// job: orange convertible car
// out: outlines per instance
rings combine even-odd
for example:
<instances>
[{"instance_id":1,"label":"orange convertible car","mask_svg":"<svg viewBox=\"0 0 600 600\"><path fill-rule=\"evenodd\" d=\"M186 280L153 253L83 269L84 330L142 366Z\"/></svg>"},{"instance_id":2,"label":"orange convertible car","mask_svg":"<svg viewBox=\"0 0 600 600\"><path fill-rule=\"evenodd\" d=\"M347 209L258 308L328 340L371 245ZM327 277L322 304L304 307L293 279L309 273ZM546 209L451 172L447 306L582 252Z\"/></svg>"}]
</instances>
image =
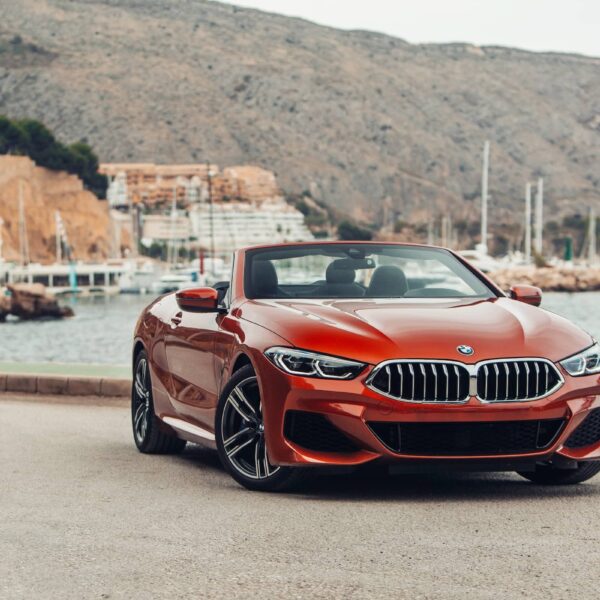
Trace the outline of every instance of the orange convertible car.
<instances>
[{"instance_id":1,"label":"orange convertible car","mask_svg":"<svg viewBox=\"0 0 600 600\"><path fill-rule=\"evenodd\" d=\"M231 281L206 288L184 290L158 298L142 314L135 330L132 420L135 443L145 453L181 452L187 441L215 446L226 470L242 485L256 490L280 490L295 484L303 474L318 467L351 466L377 461L402 469L458 468L516 471L533 482L547 484L581 483L600 471L600 347L589 335L562 318L539 308L541 293L536 287L514 287L508 295L453 252L439 248L403 244L336 242L266 246L240 250L235 254Z\"/></svg>"}]
</instances>

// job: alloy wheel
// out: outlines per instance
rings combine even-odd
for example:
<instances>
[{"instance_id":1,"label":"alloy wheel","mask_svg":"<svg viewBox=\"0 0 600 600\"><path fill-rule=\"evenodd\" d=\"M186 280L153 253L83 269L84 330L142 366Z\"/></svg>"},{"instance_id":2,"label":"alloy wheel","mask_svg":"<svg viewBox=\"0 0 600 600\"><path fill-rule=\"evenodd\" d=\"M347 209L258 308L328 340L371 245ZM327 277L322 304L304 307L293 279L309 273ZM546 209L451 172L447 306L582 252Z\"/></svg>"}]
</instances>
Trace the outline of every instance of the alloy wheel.
<instances>
[{"instance_id":1,"label":"alloy wheel","mask_svg":"<svg viewBox=\"0 0 600 600\"><path fill-rule=\"evenodd\" d=\"M137 364L134 379L133 402L133 427L136 440L141 445L145 440L149 425L149 420L151 416L151 401L150 382L147 359L142 357Z\"/></svg>"},{"instance_id":2,"label":"alloy wheel","mask_svg":"<svg viewBox=\"0 0 600 600\"><path fill-rule=\"evenodd\" d=\"M270 464L268 458L264 432L264 425L257 377L253 376L245 379L233 388L226 399L221 421L221 432L224 450L228 460L233 467L244 476L257 480L266 479L278 472L280 468Z\"/></svg>"}]
</instances>

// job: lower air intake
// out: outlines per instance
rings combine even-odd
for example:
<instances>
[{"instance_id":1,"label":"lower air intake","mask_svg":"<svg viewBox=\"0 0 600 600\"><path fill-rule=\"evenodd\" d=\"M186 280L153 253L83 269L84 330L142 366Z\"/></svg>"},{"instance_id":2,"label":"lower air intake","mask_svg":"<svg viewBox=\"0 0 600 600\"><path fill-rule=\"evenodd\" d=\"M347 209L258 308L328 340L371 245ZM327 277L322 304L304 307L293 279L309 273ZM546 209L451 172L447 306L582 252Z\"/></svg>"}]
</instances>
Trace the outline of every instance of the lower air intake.
<instances>
[{"instance_id":1,"label":"lower air intake","mask_svg":"<svg viewBox=\"0 0 600 600\"><path fill-rule=\"evenodd\" d=\"M568 448L581 448L595 444L600 442L600 408L591 411L585 419L569 437L565 445Z\"/></svg>"},{"instance_id":2,"label":"lower air intake","mask_svg":"<svg viewBox=\"0 0 600 600\"><path fill-rule=\"evenodd\" d=\"M493 422L425 423L369 422L369 427L385 446L398 454L428 456L488 456L510 454L524 454L538 452L551 446L558 436L564 425L564 421L560 419L540 420Z\"/></svg>"},{"instance_id":3,"label":"lower air intake","mask_svg":"<svg viewBox=\"0 0 600 600\"><path fill-rule=\"evenodd\" d=\"M359 450L358 446L328 420L325 416L318 413L291 410L286 413L284 425L284 435L290 441L306 449L315 451L341 453L351 453Z\"/></svg>"}]
</instances>

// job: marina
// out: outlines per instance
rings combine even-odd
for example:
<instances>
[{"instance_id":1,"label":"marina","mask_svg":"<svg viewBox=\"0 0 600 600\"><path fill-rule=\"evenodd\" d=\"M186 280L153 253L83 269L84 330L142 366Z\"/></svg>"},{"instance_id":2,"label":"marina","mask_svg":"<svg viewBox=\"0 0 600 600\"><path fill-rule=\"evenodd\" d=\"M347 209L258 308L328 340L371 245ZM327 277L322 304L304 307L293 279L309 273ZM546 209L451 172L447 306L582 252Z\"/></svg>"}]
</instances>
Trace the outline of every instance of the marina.
<instances>
[{"instance_id":1,"label":"marina","mask_svg":"<svg viewBox=\"0 0 600 600\"><path fill-rule=\"evenodd\" d=\"M61 296L61 302L73 310L75 316L61 321L20 321L10 315L2 326L3 343L0 352L0 361L10 365L59 365L80 364L124 368L128 364L131 333L139 312L154 296L191 287L211 285L230 278L233 251L251 245L315 240L303 212L286 201L273 173L256 167L221 168L212 164L183 165L109 164L100 167L108 177L106 216L111 233L111 249L101 261L84 257L73 240L77 235L77 223L57 209L52 212L53 230L49 242L54 251L54 261L42 261L34 254L27 207L31 199L22 178L35 176L35 167L12 159L6 165L22 176L15 188L13 247L16 239L17 252L6 259L4 251L3 226L0 222L0 287L17 283L45 286L47 293ZM503 256L493 256L489 251L492 238L489 215L494 209L489 180L492 150L489 142L484 143L481 187L480 242L472 249L460 249L450 215L444 215L439 240L429 224L427 241L453 247L467 260L493 278L506 291L512 284L525 283L552 290L578 293L545 293L543 307L569 318L600 338L600 318L596 311L600 295L600 275L597 251L597 218L593 207L589 208L583 249L576 255L568 244L563 256L541 258L546 247L544 239L544 181L527 182L524 188L523 238L520 246ZM290 282L300 280L312 271L309 263L298 270L298 264L285 275ZM410 264L405 267L412 278L436 277L435 273L412 273ZM77 189L77 183L69 180L61 189Z\"/></svg>"},{"instance_id":2,"label":"marina","mask_svg":"<svg viewBox=\"0 0 600 600\"><path fill-rule=\"evenodd\" d=\"M101 166L108 179L107 201L100 202L82 189L82 182L71 176L50 175L25 157L2 157L0 169L13 188L5 213L6 219L0 218L0 287L17 283L44 285L50 294L106 295L167 292L197 285L211 285L228 277L233 253L237 248L262 243L309 240L314 236L306 225L303 213L287 203L272 173L257 167L220 168L212 164L186 165L110 164ZM74 194L85 196L85 202L94 202L102 217L94 221L101 226L96 235L101 236L86 248L86 233L92 225L81 225L79 213L75 214L67 200ZM32 216L34 202L43 206L46 214ZM38 192L44 185L49 197L42 197ZM40 244L40 228L43 224L44 241ZM48 256L50 247L53 251L52 261ZM103 257L99 260L92 257L98 254Z\"/></svg>"}]
</instances>

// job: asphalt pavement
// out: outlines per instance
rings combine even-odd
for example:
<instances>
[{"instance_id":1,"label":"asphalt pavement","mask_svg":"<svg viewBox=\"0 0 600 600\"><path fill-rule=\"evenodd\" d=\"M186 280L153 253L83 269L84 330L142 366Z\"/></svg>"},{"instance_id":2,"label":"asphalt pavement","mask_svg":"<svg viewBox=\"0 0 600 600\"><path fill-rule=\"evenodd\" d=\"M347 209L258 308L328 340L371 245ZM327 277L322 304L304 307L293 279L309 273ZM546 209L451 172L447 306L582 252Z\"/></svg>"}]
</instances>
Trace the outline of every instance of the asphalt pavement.
<instances>
[{"instance_id":1,"label":"asphalt pavement","mask_svg":"<svg viewBox=\"0 0 600 600\"><path fill-rule=\"evenodd\" d=\"M303 598L468 599L491 598L596 599L600 593L600 476L586 484L569 488L539 488L512 474L475 475L384 476L372 473L321 477L297 494L263 494L244 491L222 471L215 453L191 445L182 456L145 456L138 453L131 439L128 408L121 400L110 403L1 396L0 401L0 598L104 599L109 598Z\"/></svg>"}]
</instances>

